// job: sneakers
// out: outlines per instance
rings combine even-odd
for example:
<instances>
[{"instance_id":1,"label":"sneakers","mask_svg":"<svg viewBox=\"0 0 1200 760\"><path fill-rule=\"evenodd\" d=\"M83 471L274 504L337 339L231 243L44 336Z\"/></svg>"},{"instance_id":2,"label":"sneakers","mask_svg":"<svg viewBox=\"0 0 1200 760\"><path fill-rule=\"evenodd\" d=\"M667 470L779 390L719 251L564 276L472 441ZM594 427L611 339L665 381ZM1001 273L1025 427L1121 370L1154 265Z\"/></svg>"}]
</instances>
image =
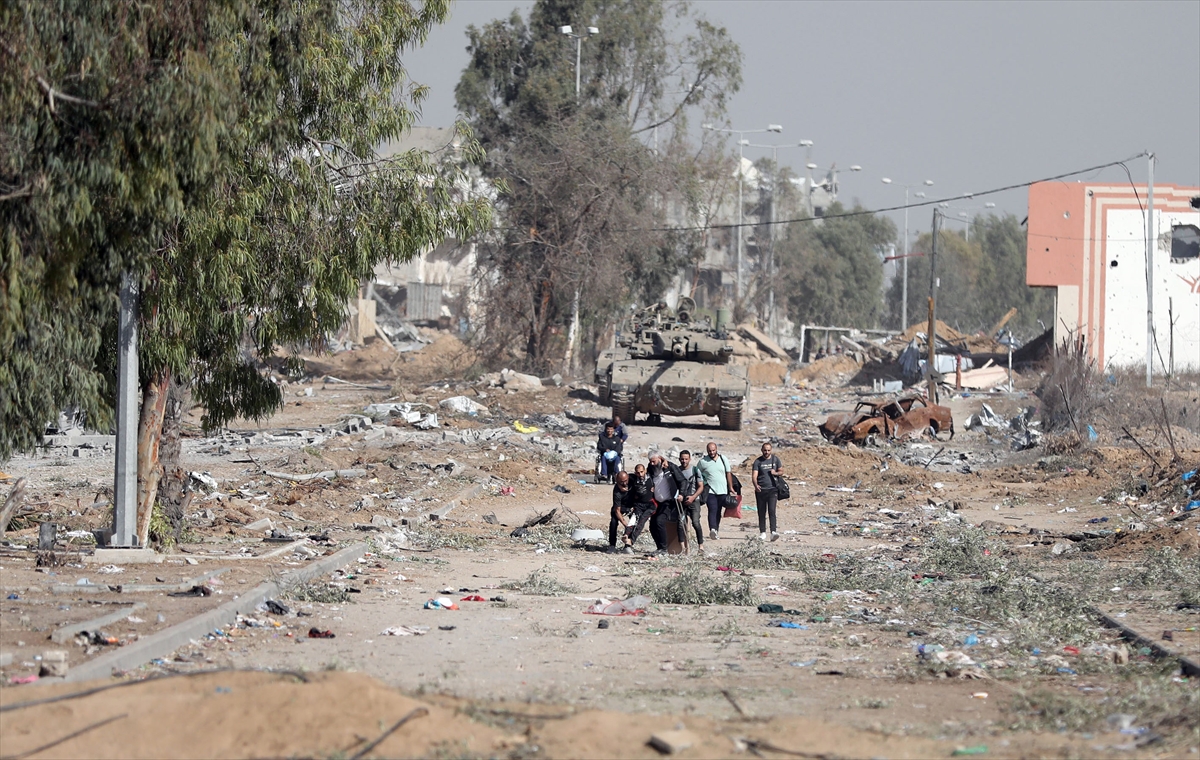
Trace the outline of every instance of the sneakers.
<instances>
[{"instance_id":1,"label":"sneakers","mask_svg":"<svg viewBox=\"0 0 1200 760\"><path fill-rule=\"evenodd\" d=\"M710 528L710 539L715 540L719 539L718 530L714 528Z\"/></svg>"},{"instance_id":2,"label":"sneakers","mask_svg":"<svg viewBox=\"0 0 1200 760\"><path fill-rule=\"evenodd\" d=\"M773 531L771 534L771 541L775 541L779 540L780 536L780 535L777 531Z\"/></svg>"},{"instance_id":3,"label":"sneakers","mask_svg":"<svg viewBox=\"0 0 1200 760\"><path fill-rule=\"evenodd\" d=\"M614 545L609 545L605 550L605 552L609 554L616 553L618 548Z\"/></svg>"},{"instance_id":4,"label":"sneakers","mask_svg":"<svg viewBox=\"0 0 1200 760\"><path fill-rule=\"evenodd\" d=\"M760 532L759 540L763 542L767 541L767 536L766 532L762 532L761 534ZM777 538L779 534L775 534L775 538Z\"/></svg>"},{"instance_id":5,"label":"sneakers","mask_svg":"<svg viewBox=\"0 0 1200 760\"><path fill-rule=\"evenodd\" d=\"M632 546L628 545L624 547L623 552L628 555L630 555L634 554L634 551Z\"/></svg>"}]
</instances>

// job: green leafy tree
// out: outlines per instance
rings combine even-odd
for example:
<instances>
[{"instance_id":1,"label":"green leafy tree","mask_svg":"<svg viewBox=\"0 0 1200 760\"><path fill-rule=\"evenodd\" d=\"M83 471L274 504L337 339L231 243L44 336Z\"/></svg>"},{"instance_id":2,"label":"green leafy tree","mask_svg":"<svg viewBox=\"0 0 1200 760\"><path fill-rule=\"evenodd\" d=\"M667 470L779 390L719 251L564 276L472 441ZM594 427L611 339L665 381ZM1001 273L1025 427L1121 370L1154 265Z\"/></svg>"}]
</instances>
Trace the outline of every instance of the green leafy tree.
<instances>
[{"instance_id":1,"label":"green leafy tree","mask_svg":"<svg viewBox=\"0 0 1200 760\"><path fill-rule=\"evenodd\" d=\"M826 218L788 225L787 235L777 243L777 257L783 291L787 293L789 317L798 324L818 324L870 328L877 327L881 314L882 264L881 251L886 250L896 240L896 228L889 218L867 213L857 204L851 211L859 215L838 217L847 210L836 202L828 208Z\"/></svg>"},{"instance_id":2,"label":"green leafy tree","mask_svg":"<svg viewBox=\"0 0 1200 760\"><path fill-rule=\"evenodd\" d=\"M471 60L456 89L456 99L488 153L484 173L506 190L499 209L503 222L496 234L483 241L484 314L481 326L494 361L518 362L536 371L555 369L575 344L572 333L575 321L594 335L632 300L656 300L682 263L700 251L700 235L669 235L655 230L665 227L670 204L681 202L690 210L700 195L674 188L698 188L689 174L692 156L684 140L687 109L695 105L714 117L740 82L740 53L724 31L695 16L686 3L633 0L543 0L533 5L528 24L518 13L468 32ZM593 23L602 31L582 44L579 98L575 93L575 41L557 31L567 24L579 32Z\"/></svg>"},{"instance_id":3,"label":"green leafy tree","mask_svg":"<svg viewBox=\"0 0 1200 760\"><path fill-rule=\"evenodd\" d=\"M1014 306L1019 311L1006 326L1019 338L1030 339L1044 330L1038 323L1049 324L1053 307L1052 296L1043 290L1025 285L1026 259L1025 232L1014 215L975 217L971 223L970 241L962 231L940 228L937 255L938 294L937 317L961 332L972 333L989 330ZM909 260L909 325L926 318L929 281L929 258L932 236L928 232L919 237L911 250L920 255ZM900 282L898 278L892 283L888 299L894 324L899 322Z\"/></svg>"},{"instance_id":4,"label":"green leafy tree","mask_svg":"<svg viewBox=\"0 0 1200 760\"><path fill-rule=\"evenodd\" d=\"M280 390L259 369L255 359L272 355L277 346L323 346L323 336L343 323L347 301L381 261L407 259L450 235L466 238L489 223L487 201L462 197L463 177L440 171L416 152L380 161L374 147L399 136L412 125L425 89L408 82L401 55L447 15L447 2L431 0L418 6L404 0L216 0L206 4L180 4L204 35L179 57L196 70L199 85L180 77L177 67L162 66L166 94L185 93L161 103L134 83L126 94L175 130L159 133L152 123L143 137L152 148L167 135L180 144L204 147L199 167L168 185L174 205L143 228L135 225L139 206L119 193L127 178L99 187L95 201L62 229L68 238L104 223L105 239L124 243L106 258L103 278L98 277L96 314L112 324L117 273L133 271L142 288L140 373L143 403L139 432L139 534L144 543L162 469L158 457L168 388L172 381L189 385L205 410L205 426L218 426L238 416L263 417L282 405ZM88 45L93 25L109 23L83 2L67 8L64 31L33 2L18 5L6 24L42 35L42 53L29 53L30 66L50 67L55 33L63 33L76 59L62 63L60 78L68 78L97 53ZM12 133L26 136L36 149L38 129L59 128L47 103L13 119ZM133 71L159 68L152 46L121 51ZM187 99L211 87L211 118L196 128ZM170 175L181 171L166 158L151 151L123 159ZM99 387L105 362L96 350L78 352L81 370ZM111 172L104 156L82 156L76 173ZM3 98L32 83L15 76L4 80ZM28 270L48 269L33 250L23 265ZM141 200L142 188L130 188L132 198L156 209L155 199ZM32 435L46 417L23 418ZM59 161L54 145L43 151L48 166ZM122 3L111 3L119 38ZM79 142L78 135L66 134L58 152ZM61 398L71 400L79 383L64 388ZM49 293L35 290L35 301L51 303ZM30 237L18 231L8 237L21 245ZM104 414L103 398L95 393L94 405ZM86 252L94 236L79 245Z\"/></svg>"}]
</instances>

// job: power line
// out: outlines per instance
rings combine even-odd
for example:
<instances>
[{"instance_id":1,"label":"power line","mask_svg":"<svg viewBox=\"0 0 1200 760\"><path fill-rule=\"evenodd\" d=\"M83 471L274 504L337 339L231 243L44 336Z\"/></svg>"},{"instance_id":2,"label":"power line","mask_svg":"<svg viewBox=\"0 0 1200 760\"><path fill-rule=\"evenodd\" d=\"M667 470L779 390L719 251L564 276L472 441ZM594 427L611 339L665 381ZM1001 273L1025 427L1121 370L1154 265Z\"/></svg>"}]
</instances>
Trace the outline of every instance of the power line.
<instances>
[{"instance_id":1,"label":"power line","mask_svg":"<svg viewBox=\"0 0 1200 760\"><path fill-rule=\"evenodd\" d=\"M1113 161L1083 169L1063 173L1048 177L1017 183L1001 187L963 195L940 198L876 209L863 209L825 215L820 217L804 217L753 223L710 224L702 225L626 229L621 232L683 232L794 224L812 222L818 219L827 219L850 218L931 206L971 198L983 197L1023 188L1042 182L1049 182L1098 171L1117 166L1125 167L1125 162L1147 155L1143 152L1121 160Z\"/></svg>"}]
</instances>

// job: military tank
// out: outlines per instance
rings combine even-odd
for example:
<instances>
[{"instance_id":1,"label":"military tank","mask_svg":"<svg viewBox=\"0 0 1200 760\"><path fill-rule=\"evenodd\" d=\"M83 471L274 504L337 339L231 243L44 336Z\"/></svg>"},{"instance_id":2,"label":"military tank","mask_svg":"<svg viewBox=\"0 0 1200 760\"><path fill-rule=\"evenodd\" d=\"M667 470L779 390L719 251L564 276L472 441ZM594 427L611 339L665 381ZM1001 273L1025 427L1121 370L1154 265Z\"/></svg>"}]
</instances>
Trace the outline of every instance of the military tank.
<instances>
[{"instance_id":1,"label":"military tank","mask_svg":"<svg viewBox=\"0 0 1200 760\"><path fill-rule=\"evenodd\" d=\"M661 303L634 313L624 322L616 348L598 356L595 377L601 402L610 406L623 421L633 423L637 413L647 414L650 422L658 422L663 414L674 416L716 416L722 429L740 430L743 405L749 386L746 368L730 364L734 349L722 324L714 325L709 318L697 318L695 301L684 296L674 310Z\"/></svg>"}]
</instances>

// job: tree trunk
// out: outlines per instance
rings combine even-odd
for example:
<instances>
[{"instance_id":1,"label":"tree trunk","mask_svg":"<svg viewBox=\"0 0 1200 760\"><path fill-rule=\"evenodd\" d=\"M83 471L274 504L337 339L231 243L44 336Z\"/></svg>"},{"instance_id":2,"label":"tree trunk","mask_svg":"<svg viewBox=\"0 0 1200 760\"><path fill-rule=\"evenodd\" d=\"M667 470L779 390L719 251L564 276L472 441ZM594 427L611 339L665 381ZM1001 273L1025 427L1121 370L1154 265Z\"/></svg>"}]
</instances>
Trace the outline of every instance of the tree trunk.
<instances>
[{"instance_id":1,"label":"tree trunk","mask_svg":"<svg viewBox=\"0 0 1200 760\"><path fill-rule=\"evenodd\" d=\"M162 477L159 487L159 500L163 505L176 542L181 540L188 497L191 493L186 493L187 473L180 465L182 421L191 405L188 389L173 379L169 385L165 410L161 443L159 448Z\"/></svg>"},{"instance_id":2,"label":"tree trunk","mask_svg":"<svg viewBox=\"0 0 1200 760\"><path fill-rule=\"evenodd\" d=\"M160 378L150 382L143 388L143 403L139 421L138 437L137 480L137 536L139 545L144 547L148 545L150 521L162 473L159 456L170 377L168 372Z\"/></svg>"}]
</instances>

